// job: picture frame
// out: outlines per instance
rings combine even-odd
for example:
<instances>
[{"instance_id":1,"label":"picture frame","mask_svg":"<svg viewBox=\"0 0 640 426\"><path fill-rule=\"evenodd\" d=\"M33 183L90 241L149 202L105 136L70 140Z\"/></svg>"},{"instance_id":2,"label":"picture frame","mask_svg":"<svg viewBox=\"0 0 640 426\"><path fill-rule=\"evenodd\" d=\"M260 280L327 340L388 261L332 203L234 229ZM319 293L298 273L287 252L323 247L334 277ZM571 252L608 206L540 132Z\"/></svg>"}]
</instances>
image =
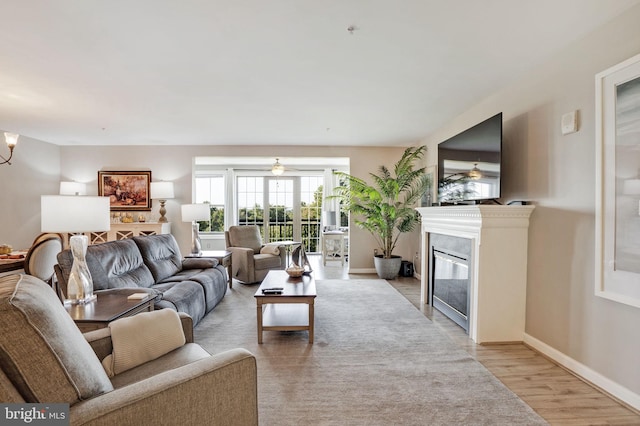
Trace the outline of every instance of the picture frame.
<instances>
[{"instance_id":1,"label":"picture frame","mask_svg":"<svg viewBox=\"0 0 640 426\"><path fill-rule=\"evenodd\" d=\"M640 254L640 142L637 136L640 132L640 55L637 55L596 75L596 233L595 292L596 296L640 308L640 266L637 260Z\"/></svg>"},{"instance_id":2,"label":"picture frame","mask_svg":"<svg viewBox=\"0 0 640 426\"><path fill-rule=\"evenodd\" d=\"M431 184L429 188L423 195L421 199L421 207L431 207L437 203L437 165L433 165L425 168L425 174L431 177Z\"/></svg>"},{"instance_id":3,"label":"picture frame","mask_svg":"<svg viewBox=\"0 0 640 426\"><path fill-rule=\"evenodd\" d=\"M98 196L106 196L110 198L110 211L151 211L152 205L150 190L151 176L151 171L106 171L102 170L98 172Z\"/></svg>"}]
</instances>

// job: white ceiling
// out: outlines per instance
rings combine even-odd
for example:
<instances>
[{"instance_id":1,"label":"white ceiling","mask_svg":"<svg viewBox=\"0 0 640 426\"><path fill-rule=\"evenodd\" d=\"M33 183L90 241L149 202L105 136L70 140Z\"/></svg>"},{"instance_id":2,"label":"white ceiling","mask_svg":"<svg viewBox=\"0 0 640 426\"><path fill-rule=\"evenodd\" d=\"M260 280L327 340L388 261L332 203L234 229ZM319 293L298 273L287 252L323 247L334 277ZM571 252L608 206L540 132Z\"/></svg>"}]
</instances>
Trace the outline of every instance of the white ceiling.
<instances>
[{"instance_id":1,"label":"white ceiling","mask_svg":"<svg viewBox=\"0 0 640 426\"><path fill-rule=\"evenodd\" d=\"M0 39L0 129L61 145L200 145L411 145L525 71L640 2L636 0L230 0L111 0L1 0L2 32Z\"/></svg>"}]
</instances>

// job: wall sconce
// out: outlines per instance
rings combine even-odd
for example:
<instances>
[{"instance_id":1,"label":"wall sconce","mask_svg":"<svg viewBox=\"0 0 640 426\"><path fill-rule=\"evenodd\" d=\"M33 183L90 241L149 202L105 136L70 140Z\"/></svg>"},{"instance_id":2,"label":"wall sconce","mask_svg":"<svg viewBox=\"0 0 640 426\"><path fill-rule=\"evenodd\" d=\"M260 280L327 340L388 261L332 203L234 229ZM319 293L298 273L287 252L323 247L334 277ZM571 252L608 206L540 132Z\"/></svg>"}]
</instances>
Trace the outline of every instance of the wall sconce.
<instances>
[{"instance_id":1,"label":"wall sconce","mask_svg":"<svg viewBox=\"0 0 640 426\"><path fill-rule=\"evenodd\" d=\"M167 199L171 199L174 198L174 187L173 182L151 182L150 186L151 198L154 199L158 199L160 203L160 211L159 209L160 217L158 220L159 223L167 223L168 219L165 217L166 211L165 204Z\"/></svg>"},{"instance_id":2,"label":"wall sconce","mask_svg":"<svg viewBox=\"0 0 640 426\"><path fill-rule=\"evenodd\" d=\"M211 220L211 214L210 205L206 203L201 204L186 204L181 206L182 216L182 222L192 222L192 240L191 255L199 256L202 254L201 247L201 243L199 235L199 226L198 221Z\"/></svg>"},{"instance_id":3,"label":"wall sconce","mask_svg":"<svg viewBox=\"0 0 640 426\"><path fill-rule=\"evenodd\" d=\"M7 164L11 165L10 161L12 157L13 153L13 151L18 141L19 136L20 135L12 133L6 132L4 133L5 137L5 140L10 152L9 158L8 159L0 155L0 158L2 158L3 162L0 162L0 166L2 164Z\"/></svg>"},{"instance_id":4,"label":"wall sconce","mask_svg":"<svg viewBox=\"0 0 640 426\"><path fill-rule=\"evenodd\" d=\"M278 158L276 158L276 162L273 165L271 171L273 175L278 176L282 175L283 174L285 170L284 166L280 163Z\"/></svg>"},{"instance_id":5,"label":"wall sconce","mask_svg":"<svg viewBox=\"0 0 640 426\"><path fill-rule=\"evenodd\" d=\"M83 232L102 232L110 230L110 208L109 197L87 196L56 196L42 195L41 200L41 232L68 233L77 233L69 238L69 244L73 257L73 263L66 291L65 303L78 304L86 304L96 299L93 290L93 281L86 263L86 252L88 244L88 238Z\"/></svg>"}]
</instances>

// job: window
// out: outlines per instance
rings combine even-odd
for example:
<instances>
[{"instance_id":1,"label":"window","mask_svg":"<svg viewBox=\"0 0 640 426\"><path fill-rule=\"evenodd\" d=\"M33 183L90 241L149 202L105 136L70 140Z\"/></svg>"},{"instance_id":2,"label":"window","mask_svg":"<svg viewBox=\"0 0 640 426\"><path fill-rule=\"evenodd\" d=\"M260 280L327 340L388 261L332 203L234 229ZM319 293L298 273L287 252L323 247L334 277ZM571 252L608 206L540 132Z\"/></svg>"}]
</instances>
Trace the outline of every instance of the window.
<instances>
[{"instance_id":1,"label":"window","mask_svg":"<svg viewBox=\"0 0 640 426\"><path fill-rule=\"evenodd\" d=\"M195 179L195 203L209 203L211 211L210 220L199 222L199 228L201 232L210 232L215 233L224 232L225 228L225 179L223 175L209 175L205 176L197 176Z\"/></svg>"},{"instance_id":2,"label":"window","mask_svg":"<svg viewBox=\"0 0 640 426\"><path fill-rule=\"evenodd\" d=\"M300 198L301 234L302 242L308 252L320 252L320 230L322 214L323 186L324 176L304 176L300 178Z\"/></svg>"},{"instance_id":3,"label":"window","mask_svg":"<svg viewBox=\"0 0 640 426\"><path fill-rule=\"evenodd\" d=\"M237 179L237 209L238 225L258 225L264 238L263 228L264 220L264 178L253 176L239 176Z\"/></svg>"},{"instance_id":4,"label":"window","mask_svg":"<svg viewBox=\"0 0 640 426\"><path fill-rule=\"evenodd\" d=\"M200 222L200 232L209 234L209 240L222 240L220 235L232 225L258 225L264 242L288 240L301 241L308 253L319 252L322 226L326 224L347 226L347 215L339 212L339 205L331 206L327 202L323 209L323 200L331 191L322 189L335 187L333 171L338 170L347 170L348 158L304 158L288 159L286 175L276 177L270 172L274 159L258 157L195 157L193 167L194 190L193 203L210 203L211 212L210 220ZM326 210L333 207L331 212Z\"/></svg>"},{"instance_id":5,"label":"window","mask_svg":"<svg viewBox=\"0 0 640 426\"><path fill-rule=\"evenodd\" d=\"M319 243L322 212L322 190L323 176L310 174L305 176L277 177L269 176L256 176L246 175L237 177L237 216L239 225L257 225L265 242L287 240L302 241L307 252L314 252L319 251Z\"/></svg>"}]
</instances>

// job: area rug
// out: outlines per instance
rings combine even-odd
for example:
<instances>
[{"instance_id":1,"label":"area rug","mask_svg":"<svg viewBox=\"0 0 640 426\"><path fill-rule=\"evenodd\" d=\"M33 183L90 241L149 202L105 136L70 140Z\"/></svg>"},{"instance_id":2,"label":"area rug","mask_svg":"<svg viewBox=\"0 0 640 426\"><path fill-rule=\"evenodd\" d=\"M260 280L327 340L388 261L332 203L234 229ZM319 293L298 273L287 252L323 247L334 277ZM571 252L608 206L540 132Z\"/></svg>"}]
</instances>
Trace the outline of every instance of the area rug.
<instances>
[{"instance_id":1,"label":"area rug","mask_svg":"<svg viewBox=\"0 0 640 426\"><path fill-rule=\"evenodd\" d=\"M265 331L263 344L257 344L255 294L257 286L234 285L219 305L195 328L195 340L212 353L243 346L257 357L259 414L261 425L537 425L546 424L536 413L468 354L444 335L405 298L384 280L319 280L317 284L317 297L315 303L315 344L309 344L307 331L285 332Z\"/></svg>"}]
</instances>

